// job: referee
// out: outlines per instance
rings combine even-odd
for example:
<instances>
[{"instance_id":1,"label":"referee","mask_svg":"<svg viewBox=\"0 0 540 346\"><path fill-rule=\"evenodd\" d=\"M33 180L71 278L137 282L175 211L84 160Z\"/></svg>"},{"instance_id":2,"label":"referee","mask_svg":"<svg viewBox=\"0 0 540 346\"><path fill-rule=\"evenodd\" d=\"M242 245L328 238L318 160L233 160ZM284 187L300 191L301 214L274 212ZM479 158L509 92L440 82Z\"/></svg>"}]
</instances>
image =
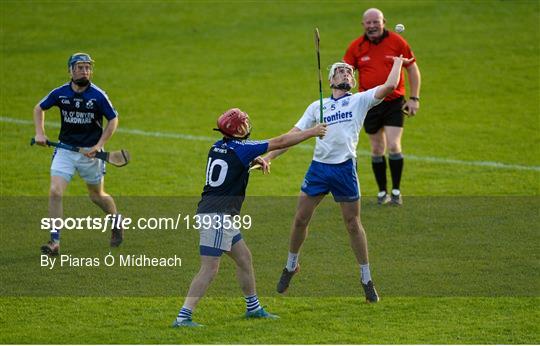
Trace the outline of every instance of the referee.
<instances>
[{"instance_id":1,"label":"referee","mask_svg":"<svg viewBox=\"0 0 540 346\"><path fill-rule=\"evenodd\" d=\"M365 91L385 82L393 63L392 57L401 55L413 61L403 65L407 71L410 90L409 99L405 99L405 87L403 72L398 86L383 102L369 111L364 122L364 128L370 139L372 160L372 167L379 190L378 197L378 204L385 204L402 205L402 199L400 189L400 184L404 162L401 146L401 138L403 133L404 115L414 116L419 110L421 77L413 52L407 42L399 35L385 29L385 21L383 13L378 9L372 8L365 11L363 18L364 35L353 41L349 46L344 56L343 60L358 70L358 91ZM388 165L390 169L392 184L391 196L387 191L387 178L386 173L387 163L385 155L388 150Z\"/></svg>"}]
</instances>

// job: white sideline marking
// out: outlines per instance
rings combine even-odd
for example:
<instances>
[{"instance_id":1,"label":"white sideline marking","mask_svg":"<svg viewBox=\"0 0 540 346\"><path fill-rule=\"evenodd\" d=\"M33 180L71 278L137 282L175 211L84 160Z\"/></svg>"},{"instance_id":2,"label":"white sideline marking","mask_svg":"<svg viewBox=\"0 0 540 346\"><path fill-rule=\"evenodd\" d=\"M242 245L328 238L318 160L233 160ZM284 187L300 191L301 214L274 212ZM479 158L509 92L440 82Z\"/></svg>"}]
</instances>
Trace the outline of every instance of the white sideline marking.
<instances>
[{"instance_id":1,"label":"white sideline marking","mask_svg":"<svg viewBox=\"0 0 540 346\"><path fill-rule=\"evenodd\" d=\"M499 169L523 170L528 171L540 171L540 166L529 166L496 162L488 161L469 161L454 159L424 156L418 156L410 154L406 154L405 157L409 160L425 162L430 162L444 164L460 165L482 167L486 167ZM215 137L199 136L177 133L166 132L148 131L137 129L118 128L116 132L141 136L178 139L193 141L204 141L211 142L215 141ZM0 116L0 122L23 125L33 125L33 121ZM59 128L61 124L49 122L46 122L46 126L50 127ZM357 154L364 156L370 156L370 152L363 150L359 150ZM301 144L297 146L304 149L312 150L313 146Z\"/></svg>"}]
</instances>

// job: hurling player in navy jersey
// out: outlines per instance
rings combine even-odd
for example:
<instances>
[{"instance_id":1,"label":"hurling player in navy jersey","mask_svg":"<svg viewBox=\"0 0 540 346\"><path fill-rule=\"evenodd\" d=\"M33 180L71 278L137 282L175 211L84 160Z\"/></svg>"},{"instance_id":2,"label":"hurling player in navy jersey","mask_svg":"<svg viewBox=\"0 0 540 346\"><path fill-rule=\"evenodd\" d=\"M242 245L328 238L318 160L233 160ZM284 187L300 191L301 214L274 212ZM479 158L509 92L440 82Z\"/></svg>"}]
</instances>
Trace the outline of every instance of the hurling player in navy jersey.
<instances>
[{"instance_id":1,"label":"hurling player in navy jersey","mask_svg":"<svg viewBox=\"0 0 540 346\"><path fill-rule=\"evenodd\" d=\"M312 137L323 136L326 132L326 124L320 124L298 132L285 134L269 140L257 141L247 140L251 130L249 116L236 107L222 114L217 121L218 129L225 137L213 144L208 154L206 170L206 181L197 210L197 218L203 221L200 230L200 269L191 284L183 305L173 325L175 327L197 327L201 325L192 321L192 313L218 271L222 254L225 253L234 260L237 268L237 277L246 301L246 318L267 318L274 319L279 317L265 311L260 305L258 300L251 254L238 228L232 223L234 216L239 216L249 178L249 169L253 162L260 164L267 170L266 162L259 157L268 151L290 147Z\"/></svg>"},{"instance_id":2,"label":"hurling player in navy jersey","mask_svg":"<svg viewBox=\"0 0 540 346\"><path fill-rule=\"evenodd\" d=\"M354 67L340 61L332 65L328 78L332 92L331 97L323 99L323 119L328 125L328 132L324 139L317 139L313 159L303 182L295 216L291 229L288 259L277 286L277 291L282 294L287 290L294 274L299 270L298 261L300 249L307 236L308 226L316 207L329 192L334 196L334 200L340 204L343 220L347 229L352 250L359 265L361 282L367 302L376 303L379 298L372 281L369 267L367 238L360 220L360 192L356 169L356 150L360 131L368 110L378 104L398 86L402 66L412 60L401 57L386 57L394 63L385 83L363 92L352 94L348 92L354 85ZM319 99L309 105L301 118L288 133L295 133L311 126L318 121L320 114ZM263 158L268 163L286 150L281 149L269 154Z\"/></svg>"},{"instance_id":3,"label":"hurling player in navy jersey","mask_svg":"<svg viewBox=\"0 0 540 346\"><path fill-rule=\"evenodd\" d=\"M113 198L104 191L103 182L105 171L104 162L95 158L95 153L101 150L114 133L118 125L118 115L105 92L91 82L93 67L93 61L89 55L84 53L76 53L69 57L67 65L71 80L63 85L53 90L36 105L33 112L35 127L35 142L39 145L45 146L48 139L44 127L45 111L54 106L58 107L60 111L61 126L59 137L60 142L85 149L85 154L56 148L53 155L51 166L51 175L49 197L49 218L62 218L63 214L62 198L65 190L76 171L86 183L91 200L107 214L117 215L117 209ZM41 247L42 253L50 255L58 255L60 242L60 229L52 228L50 233L51 238L49 242ZM113 248L119 246L123 239L123 228L113 226L110 244ZM107 119L107 124L103 127L103 118Z\"/></svg>"}]
</instances>

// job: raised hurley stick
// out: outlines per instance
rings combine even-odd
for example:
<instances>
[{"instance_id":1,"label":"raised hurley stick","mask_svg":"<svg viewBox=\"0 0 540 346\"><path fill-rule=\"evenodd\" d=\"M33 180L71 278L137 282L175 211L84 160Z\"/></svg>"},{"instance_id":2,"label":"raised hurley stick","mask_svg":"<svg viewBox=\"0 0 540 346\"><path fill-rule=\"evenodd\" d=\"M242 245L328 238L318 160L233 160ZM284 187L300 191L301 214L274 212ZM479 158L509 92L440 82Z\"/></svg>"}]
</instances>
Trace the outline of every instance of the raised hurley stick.
<instances>
[{"instance_id":1,"label":"raised hurley stick","mask_svg":"<svg viewBox=\"0 0 540 346\"><path fill-rule=\"evenodd\" d=\"M321 70L320 55L320 38L319 29L315 28L314 34L316 51L318 67L319 88L320 118L320 123L323 123L323 101L322 80Z\"/></svg>"}]
</instances>

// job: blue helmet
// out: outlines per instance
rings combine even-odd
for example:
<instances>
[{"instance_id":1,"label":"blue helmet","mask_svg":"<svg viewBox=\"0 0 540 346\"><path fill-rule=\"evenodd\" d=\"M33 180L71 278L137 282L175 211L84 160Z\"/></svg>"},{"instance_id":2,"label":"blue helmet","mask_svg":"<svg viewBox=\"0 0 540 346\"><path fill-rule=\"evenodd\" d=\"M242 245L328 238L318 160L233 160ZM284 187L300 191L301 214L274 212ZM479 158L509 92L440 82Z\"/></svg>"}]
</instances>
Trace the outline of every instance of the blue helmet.
<instances>
[{"instance_id":1,"label":"blue helmet","mask_svg":"<svg viewBox=\"0 0 540 346\"><path fill-rule=\"evenodd\" d=\"M88 54L79 52L80 53L76 53L70 56L68 60L68 69L69 69L75 64L79 62L84 62L92 64L94 62L90 56Z\"/></svg>"}]
</instances>

